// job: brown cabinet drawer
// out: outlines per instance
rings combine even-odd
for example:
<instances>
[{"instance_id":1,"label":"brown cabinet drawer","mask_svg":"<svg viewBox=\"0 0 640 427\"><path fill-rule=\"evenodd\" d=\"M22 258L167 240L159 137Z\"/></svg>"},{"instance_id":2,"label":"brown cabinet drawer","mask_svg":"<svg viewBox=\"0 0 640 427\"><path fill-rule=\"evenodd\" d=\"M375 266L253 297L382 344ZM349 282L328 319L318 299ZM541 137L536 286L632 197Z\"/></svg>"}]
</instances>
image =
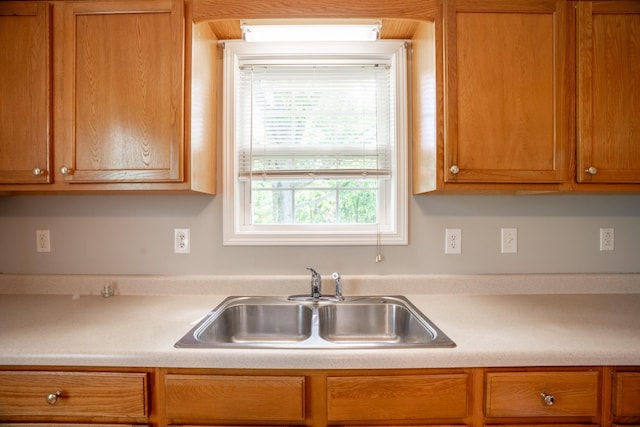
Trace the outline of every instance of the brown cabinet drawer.
<instances>
[{"instance_id":1,"label":"brown cabinet drawer","mask_svg":"<svg viewBox=\"0 0 640 427\"><path fill-rule=\"evenodd\" d=\"M466 373L453 374L413 375L332 377L327 378L328 421L367 420L390 420L462 418L468 415L468 386L469 378Z\"/></svg>"},{"instance_id":2,"label":"brown cabinet drawer","mask_svg":"<svg viewBox=\"0 0 640 427\"><path fill-rule=\"evenodd\" d=\"M490 417L524 417L557 416L596 416L599 411L598 398L599 382L599 372L585 371L583 372L525 372L487 373L485 385L485 416ZM550 395L548 403L543 398Z\"/></svg>"},{"instance_id":3,"label":"brown cabinet drawer","mask_svg":"<svg viewBox=\"0 0 640 427\"><path fill-rule=\"evenodd\" d=\"M615 372L613 376L612 409L615 416L640 416L640 372Z\"/></svg>"},{"instance_id":4,"label":"brown cabinet drawer","mask_svg":"<svg viewBox=\"0 0 640 427\"><path fill-rule=\"evenodd\" d=\"M303 421L305 416L305 378L301 376L234 376L212 375L188 375L170 374L165 376L165 408L169 422L200 422L226 420L283 421Z\"/></svg>"},{"instance_id":5,"label":"brown cabinet drawer","mask_svg":"<svg viewBox=\"0 0 640 427\"><path fill-rule=\"evenodd\" d=\"M147 373L65 372L8 371L0 373L0 417L11 416L63 416L82 417L139 418L148 416Z\"/></svg>"},{"instance_id":6,"label":"brown cabinet drawer","mask_svg":"<svg viewBox=\"0 0 640 427\"><path fill-rule=\"evenodd\" d=\"M548 424L503 424L495 425L485 424L484 427L599 427L599 424L578 424L574 423L562 424L558 423Z\"/></svg>"},{"instance_id":7,"label":"brown cabinet drawer","mask_svg":"<svg viewBox=\"0 0 640 427\"><path fill-rule=\"evenodd\" d=\"M133 424L124 424L120 423L114 424L92 424L81 424L75 423L71 424L55 423L39 423L0 423L0 427L144 427L149 425Z\"/></svg>"}]
</instances>

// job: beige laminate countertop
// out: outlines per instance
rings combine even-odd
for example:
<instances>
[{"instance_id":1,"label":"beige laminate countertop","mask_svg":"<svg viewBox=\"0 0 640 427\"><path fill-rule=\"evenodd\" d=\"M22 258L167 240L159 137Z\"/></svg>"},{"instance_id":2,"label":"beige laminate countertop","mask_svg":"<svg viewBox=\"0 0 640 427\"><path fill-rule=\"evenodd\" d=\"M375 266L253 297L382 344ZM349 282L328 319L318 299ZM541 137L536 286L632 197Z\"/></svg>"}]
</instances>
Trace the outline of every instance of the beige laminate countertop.
<instances>
[{"instance_id":1,"label":"beige laminate countertop","mask_svg":"<svg viewBox=\"0 0 640 427\"><path fill-rule=\"evenodd\" d=\"M458 345L454 348L365 350L278 350L176 349L173 344L204 315L228 295L122 295L106 298L96 295L0 294L0 365L167 367L321 369L467 367L489 366L640 365L640 293L592 293L563 294L515 294L507 295L485 294L405 294L408 298Z\"/></svg>"}]
</instances>

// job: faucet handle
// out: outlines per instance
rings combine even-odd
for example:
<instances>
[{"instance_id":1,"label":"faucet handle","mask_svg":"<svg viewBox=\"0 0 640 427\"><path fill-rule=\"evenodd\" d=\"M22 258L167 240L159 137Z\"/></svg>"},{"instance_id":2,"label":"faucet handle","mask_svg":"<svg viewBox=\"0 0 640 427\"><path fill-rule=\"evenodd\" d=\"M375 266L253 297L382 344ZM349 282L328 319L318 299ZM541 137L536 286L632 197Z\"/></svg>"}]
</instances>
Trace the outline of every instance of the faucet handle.
<instances>
[{"instance_id":1,"label":"faucet handle","mask_svg":"<svg viewBox=\"0 0 640 427\"><path fill-rule=\"evenodd\" d=\"M311 297L315 300L319 299L322 295L321 294L322 279L320 274L312 268L308 267L306 268L312 273L311 284Z\"/></svg>"},{"instance_id":2,"label":"faucet handle","mask_svg":"<svg viewBox=\"0 0 640 427\"><path fill-rule=\"evenodd\" d=\"M312 275L312 278L319 278L320 276L320 274L314 269L310 267L305 268L310 271Z\"/></svg>"},{"instance_id":3,"label":"faucet handle","mask_svg":"<svg viewBox=\"0 0 640 427\"><path fill-rule=\"evenodd\" d=\"M335 284L335 297L340 301L344 300L344 296L342 294L342 287L340 274L338 272L334 272L332 275L333 280L334 278Z\"/></svg>"}]
</instances>

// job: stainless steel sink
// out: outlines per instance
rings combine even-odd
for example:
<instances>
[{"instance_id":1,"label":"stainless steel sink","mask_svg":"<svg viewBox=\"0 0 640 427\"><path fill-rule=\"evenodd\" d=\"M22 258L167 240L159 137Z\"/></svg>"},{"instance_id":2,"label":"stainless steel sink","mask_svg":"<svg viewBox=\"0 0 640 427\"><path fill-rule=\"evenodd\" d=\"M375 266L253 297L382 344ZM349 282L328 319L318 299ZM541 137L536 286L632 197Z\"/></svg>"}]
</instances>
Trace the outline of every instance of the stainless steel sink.
<instances>
[{"instance_id":1,"label":"stainless steel sink","mask_svg":"<svg viewBox=\"0 0 640 427\"><path fill-rule=\"evenodd\" d=\"M455 343L450 339L403 296L367 296L363 297L346 297L344 301L337 302L315 301L288 301L286 297L229 297L207 315L174 346L185 348L299 348L303 349L322 348L378 348L454 347Z\"/></svg>"},{"instance_id":2,"label":"stainless steel sink","mask_svg":"<svg viewBox=\"0 0 640 427\"><path fill-rule=\"evenodd\" d=\"M428 322L423 321L399 301L391 301L387 298L372 302L363 302L351 304L336 304L319 307L319 335L324 339L331 342L347 344L396 345L400 346L433 344L436 340L444 335L437 332L433 327L429 327Z\"/></svg>"},{"instance_id":3,"label":"stainless steel sink","mask_svg":"<svg viewBox=\"0 0 640 427\"><path fill-rule=\"evenodd\" d=\"M306 340L311 336L313 311L312 307L268 297L232 297L227 299L219 306L211 312L190 332L177 343L176 347L232 347L256 345L280 346L285 345L291 345Z\"/></svg>"}]
</instances>

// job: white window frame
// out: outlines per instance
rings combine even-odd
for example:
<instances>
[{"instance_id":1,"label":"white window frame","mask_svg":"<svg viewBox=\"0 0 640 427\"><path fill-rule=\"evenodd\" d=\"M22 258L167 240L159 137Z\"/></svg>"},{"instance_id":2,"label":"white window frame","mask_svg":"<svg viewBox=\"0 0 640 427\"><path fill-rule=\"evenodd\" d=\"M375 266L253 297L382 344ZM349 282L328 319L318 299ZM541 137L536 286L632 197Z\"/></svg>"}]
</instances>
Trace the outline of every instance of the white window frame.
<instances>
[{"instance_id":1,"label":"white window frame","mask_svg":"<svg viewBox=\"0 0 640 427\"><path fill-rule=\"evenodd\" d=\"M409 79L407 63L406 40L379 40L375 42L298 42L251 43L240 41L224 41L223 125L223 245L283 245L400 245L408 245L408 179L409 107L407 83ZM259 61L277 57L286 62L289 57L303 57L328 57L339 60L344 58L347 62L357 59L366 60L387 58L391 61L393 86L396 94L395 155L387 208L392 218L384 225L372 224L326 225L257 225L245 224L246 217L243 198L238 177L238 163L235 146L235 114L236 108L234 100L236 76L240 61L254 60Z\"/></svg>"}]
</instances>

